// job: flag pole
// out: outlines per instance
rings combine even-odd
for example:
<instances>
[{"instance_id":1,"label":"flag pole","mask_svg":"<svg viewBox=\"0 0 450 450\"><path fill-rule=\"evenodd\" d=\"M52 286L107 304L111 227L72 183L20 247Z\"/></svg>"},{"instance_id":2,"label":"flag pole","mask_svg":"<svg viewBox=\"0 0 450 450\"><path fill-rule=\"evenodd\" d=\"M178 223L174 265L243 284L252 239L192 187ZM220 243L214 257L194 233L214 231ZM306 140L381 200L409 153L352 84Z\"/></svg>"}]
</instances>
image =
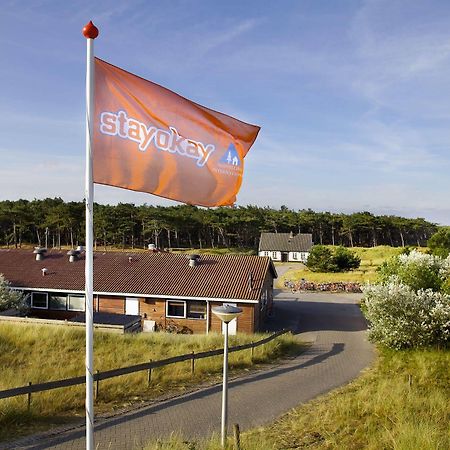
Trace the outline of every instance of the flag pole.
<instances>
[{"instance_id":1,"label":"flag pole","mask_svg":"<svg viewBox=\"0 0 450 450\"><path fill-rule=\"evenodd\" d=\"M85 404L86 416L86 450L94 450L94 401L93 388L94 384L93 375L94 371L93 362L93 182L92 159L93 125L94 103L94 40L98 35L98 30L91 20L83 29L82 31L87 40L86 94L86 152L85 185L86 223L85 275L85 289L86 309L85 313L86 327L86 400Z\"/></svg>"}]
</instances>

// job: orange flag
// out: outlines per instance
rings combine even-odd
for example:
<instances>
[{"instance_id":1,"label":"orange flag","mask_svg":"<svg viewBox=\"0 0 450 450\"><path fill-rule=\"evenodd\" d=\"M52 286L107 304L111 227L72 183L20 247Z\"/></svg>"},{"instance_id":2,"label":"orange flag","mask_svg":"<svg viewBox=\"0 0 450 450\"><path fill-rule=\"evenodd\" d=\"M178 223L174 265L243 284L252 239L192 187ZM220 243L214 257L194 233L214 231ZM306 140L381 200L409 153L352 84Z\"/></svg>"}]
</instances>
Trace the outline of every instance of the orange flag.
<instances>
[{"instance_id":1,"label":"orange flag","mask_svg":"<svg viewBox=\"0 0 450 450\"><path fill-rule=\"evenodd\" d=\"M194 103L169 90L96 58L95 63L95 106L93 156L93 172L94 182L153 194L193 205L210 206L232 205L241 186L245 157L256 138L260 128Z\"/></svg>"}]
</instances>

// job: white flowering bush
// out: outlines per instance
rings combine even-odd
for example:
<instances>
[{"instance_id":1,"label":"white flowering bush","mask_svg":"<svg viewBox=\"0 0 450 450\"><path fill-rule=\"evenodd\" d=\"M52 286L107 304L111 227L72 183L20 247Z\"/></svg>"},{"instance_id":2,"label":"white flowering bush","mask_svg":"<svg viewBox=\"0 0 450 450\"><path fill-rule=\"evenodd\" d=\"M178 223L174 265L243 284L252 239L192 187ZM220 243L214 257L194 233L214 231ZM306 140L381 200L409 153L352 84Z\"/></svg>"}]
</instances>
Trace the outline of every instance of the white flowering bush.
<instances>
[{"instance_id":1,"label":"white flowering bush","mask_svg":"<svg viewBox=\"0 0 450 450\"><path fill-rule=\"evenodd\" d=\"M369 322L369 334L371 339L392 348L399 348L426 346L437 344L446 346L450 340L450 295L438 292L434 292L430 289L415 291L408 286L393 278L389 283L374 285L369 285L364 288L364 297L365 315Z\"/></svg>"},{"instance_id":2,"label":"white flowering bush","mask_svg":"<svg viewBox=\"0 0 450 450\"><path fill-rule=\"evenodd\" d=\"M414 251L409 254L400 255L385 263L380 270L380 277L379 284L367 285L364 289L363 308L369 323L369 331L371 339L392 348L401 348L434 345L442 345L447 346L450 342L450 292L448 291L450 275L450 257L443 258Z\"/></svg>"},{"instance_id":3,"label":"white flowering bush","mask_svg":"<svg viewBox=\"0 0 450 450\"><path fill-rule=\"evenodd\" d=\"M14 308L17 309L21 309L23 306L23 295L16 291L10 290L10 283L4 278L3 274L0 274L0 311L3 311Z\"/></svg>"}]
</instances>

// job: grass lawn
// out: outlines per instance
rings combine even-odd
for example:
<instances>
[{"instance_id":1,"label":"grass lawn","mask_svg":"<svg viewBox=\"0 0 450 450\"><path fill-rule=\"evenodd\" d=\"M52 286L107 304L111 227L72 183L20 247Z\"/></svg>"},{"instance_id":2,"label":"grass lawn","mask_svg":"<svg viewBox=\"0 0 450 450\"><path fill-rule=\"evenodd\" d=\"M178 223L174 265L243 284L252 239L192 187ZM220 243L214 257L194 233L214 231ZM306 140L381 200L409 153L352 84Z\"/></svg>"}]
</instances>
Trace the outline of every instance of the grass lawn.
<instances>
[{"instance_id":1,"label":"grass lawn","mask_svg":"<svg viewBox=\"0 0 450 450\"><path fill-rule=\"evenodd\" d=\"M69 327L0 323L0 390L25 385L30 381L36 383L84 375L84 357L85 339L84 330ZM222 356L195 361L195 375L191 375L189 361L153 370L151 387L147 387L147 371L100 382L99 397L96 407L97 414L121 408L169 393L181 393L206 380L220 380L222 367ZM95 369L102 371L182 354L223 347L223 338L220 334L200 335L177 335L161 333L144 333L129 335L120 335L96 331L94 341ZM84 415L84 385L33 394L31 411L27 411L27 397L23 396L0 400L0 439L5 439L47 428L54 424L67 422ZM302 345L294 336L287 334L255 350L254 363L264 363L284 355L301 351ZM248 370L252 365L250 350L230 354L231 367L233 371ZM230 337L230 346L261 339L265 334L251 335L240 334Z\"/></svg>"},{"instance_id":2,"label":"grass lawn","mask_svg":"<svg viewBox=\"0 0 450 450\"><path fill-rule=\"evenodd\" d=\"M383 262L391 257L399 254L404 249L400 247L379 246L367 248L361 247L356 247L349 249L361 257L361 264L359 269L350 272L336 273L331 273L313 272L301 264L301 268L295 268L296 263L292 263L292 268L277 280L277 287L282 288L286 280L297 281L303 278L309 281L318 282L358 282L362 284L375 281L377 276L376 270Z\"/></svg>"},{"instance_id":3,"label":"grass lawn","mask_svg":"<svg viewBox=\"0 0 450 450\"><path fill-rule=\"evenodd\" d=\"M375 365L352 383L297 408L269 426L249 431L241 436L242 450L333 449L355 450L360 449L376 450L383 449L408 450L445 450L450 448L450 350L420 350L398 351L381 349ZM218 450L220 446L217 438L203 442L184 443L181 439L174 438L169 442L149 445L146 450Z\"/></svg>"}]
</instances>

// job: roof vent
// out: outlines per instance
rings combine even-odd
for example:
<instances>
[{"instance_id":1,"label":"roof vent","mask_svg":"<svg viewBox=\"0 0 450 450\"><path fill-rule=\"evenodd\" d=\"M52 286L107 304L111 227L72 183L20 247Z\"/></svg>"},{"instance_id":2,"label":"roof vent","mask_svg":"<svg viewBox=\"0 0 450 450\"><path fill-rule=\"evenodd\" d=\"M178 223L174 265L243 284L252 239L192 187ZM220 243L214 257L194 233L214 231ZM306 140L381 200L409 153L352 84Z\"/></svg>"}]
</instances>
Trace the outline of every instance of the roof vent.
<instances>
[{"instance_id":1,"label":"roof vent","mask_svg":"<svg viewBox=\"0 0 450 450\"><path fill-rule=\"evenodd\" d=\"M42 276L46 276L48 274L48 270L47 268L43 268L41 269L42 275Z\"/></svg>"},{"instance_id":2,"label":"roof vent","mask_svg":"<svg viewBox=\"0 0 450 450\"><path fill-rule=\"evenodd\" d=\"M152 251L156 251L156 245L152 243L151 243L149 244L148 245L148 250Z\"/></svg>"},{"instance_id":3,"label":"roof vent","mask_svg":"<svg viewBox=\"0 0 450 450\"><path fill-rule=\"evenodd\" d=\"M40 261L44 259L45 255L45 254L47 251L47 249L42 247L35 247L34 251L33 252L36 256L36 261Z\"/></svg>"},{"instance_id":4,"label":"roof vent","mask_svg":"<svg viewBox=\"0 0 450 450\"><path fill-rule=\"evenodd\" d=\"M191 254L189 257L189 266L191 267L195 267L195 266L199 265L200 261L200 255L196 254Z\"/></svg>"},{"instance_id":5,"label":"roof vent","mask_svg":"<svg viewBox=\"0 0 450 450\"><path fill-rule=\"evenodd\" d=\"M133 260L133 257L132 256L128 256L128 261L130 264Z\"/></svg>"},{"instance_id":6,"label":"roof vent","mask_svg":"<svg viewBox=\"0 0 450 450\"><path fill-rule=\"evenodd\" d=\"M67 253L67 254L69 257L69 262L73 263L74 262L77 260L80 253L78 250L69 250Z\"/></svg>"}]
</instances>

